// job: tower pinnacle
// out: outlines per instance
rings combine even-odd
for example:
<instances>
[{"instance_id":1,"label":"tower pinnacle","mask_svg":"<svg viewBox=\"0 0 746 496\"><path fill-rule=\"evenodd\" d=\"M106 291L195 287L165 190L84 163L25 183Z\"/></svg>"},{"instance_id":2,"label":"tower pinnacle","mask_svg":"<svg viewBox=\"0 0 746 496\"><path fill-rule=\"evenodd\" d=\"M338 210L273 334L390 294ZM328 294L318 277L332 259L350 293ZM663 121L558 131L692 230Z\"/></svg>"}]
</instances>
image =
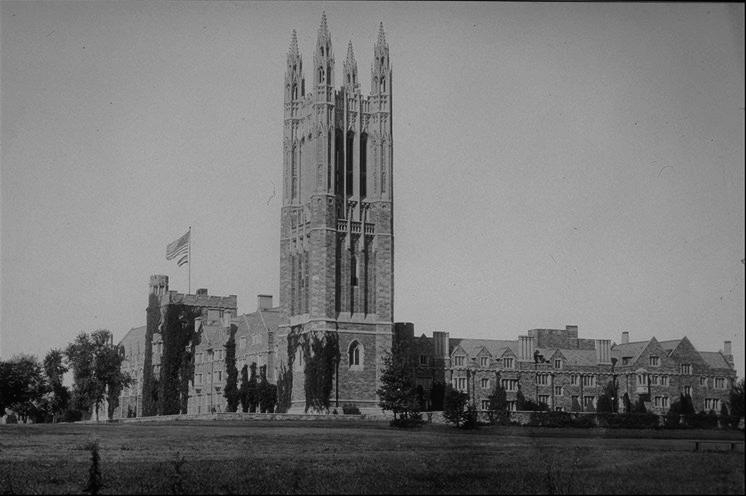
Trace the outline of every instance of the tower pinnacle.
<instances>
[{"instance_id":1,"label":"tower pinnacle","mask_svg":"<svg viewBox=\"0 0 746 496\"><path fill-rule=\"evenodd\" d=\"M297 30L293 29L291 34L291 38L289 50L289 54L292 55L299 55L298 41L296 31Z\"/></svg>"},{"instance_id":2,"label":"tower pinnacle","mask_svg":"<svg viewBox=\"0 0 746 496\"><path fill-rule=\"evenodd\" d=\"M322 11L321 26L320 24L319 32L319 36L324 35L328 35L327 20L326 16L325 11Z\"/></svg>"},{"instance_id":3,"label":"tower pinnacle","mask_svg":"<svg viewBox=\"0 0 746 496\"><path fill-rule=\"evenodd\" d=\"M386 42L383 24L384 23L380 22L377 43L378 45L382 45L386 44Z\"/></svg>"}]
</instances>

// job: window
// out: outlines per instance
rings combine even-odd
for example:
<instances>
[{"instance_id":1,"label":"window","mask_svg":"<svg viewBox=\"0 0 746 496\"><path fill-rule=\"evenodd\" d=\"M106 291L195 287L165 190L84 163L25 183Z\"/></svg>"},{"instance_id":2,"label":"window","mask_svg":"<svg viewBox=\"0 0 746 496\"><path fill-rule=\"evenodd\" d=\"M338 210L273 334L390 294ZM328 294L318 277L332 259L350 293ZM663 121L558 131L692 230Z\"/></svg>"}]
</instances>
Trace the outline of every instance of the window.
<instances>
[{"instance_id":1,"label":"window","mask_svg":"<svg viewBox=\"0 0 746 496\"><path fill-rule=\"evenodd\" d=\"M622 360L622 365L629 365L631 362L632 357L623 357Z\"/></svg>"},{"instance_id":2,"label":"window","mask_svg":"<svg viewBox=\"0 0 746 496\"><path fill-rule=\"evenodd\" d=\"M725 389L725 379L722 377L716 377L714 380L714 387L717 389Z\"/></svg>"},{"instance_id":3,"label":"window","mask_svg":"<svg viewBox=\"0 0 746 496\"><path fill-rule=\"evenodd\" d=\"M488 378L482 378L481 381L481 388L484 389L488 389L490 385L490 382Z\"/></svg>"},{"instance_id":4,"label":"window","mask_svg":"<svg viewBox=\"0 0 746 496\"><path fill-rule=\"evenodd\" d=\"M691 396L691 386L687 385L685 386L683 386L683 394Z\"/></svg>"},{"instance_id":5,"label":"window","mask_svg":"<svg viewBox=\"0 0 746 496\"><path fill-rule=\"evenodd\" d=\"M650 355L649 358L649 365L652 366L659 366L660 362L659 357L654 355Z\"/></svg>"},{"instance_id":6,"label":"window","mask_svg":"<svg viewBox=\"0 0 746 496\"><path fill-rule=\"evenodd\" d=\"M574 408L574 405L580 405L579 400L579 396L575 395L571 396L571 403L573 406Z\"/></svg>"},{"instance_id":7,"label":"window","mask_svg":"<svg viewBox=\"0 0 746 496\"><path fill-rule=\"evenodd\" d=\"M501 379L501 387L507 391L511 392L516 391L517 391L518 387L518 380L516 379Z\"/></svg>"},{"instance_id":8,"label":"window","mask_svg":"<svg viewBox=\"0 0 746 496\"><path fill-rule=\"evenodd\" d=\"M582 376L582 380L583 386L587 386L589 387L596 386L596 377L592 375L588 375L586 376Z\"/></svg>"},{"instance_id":9,"label":"window","mask_svg":"<svg viewBox=\"0 0 746 496\"><path fill-rule=\"evenodd\" d=\"M579 376L574 374L570 376L571 381L571 385L577 386L579 383Z\"/></svg>"},{"instance_id":10,"label":"window","mask_svg":"<svg viewBox=\"0 0 746 496\"><path fill-rule=\"evenodd\" d=\"M483 367L487 367L488 365L488 357L482 356L484 357L480 357L480 366Z\"/></svg>"},{"instance_id":11,"label":"window","mask_svg":"<svg viewBox=\"0 0 746 496\"><path fill-rule=\"evenodd\" d=\"M562 367L562 360L560 359L555 359L554 362L554 368L557 369L561 369Z\"/></svg>"},{"instance_id":12,"label":"window","mask_svg":"<svg viewBox=\"0 0 746 496\"><path fill-rule=\"evenodd\" d=\"M544 403L542 404L548 405L549 403L549 395L538 395L538 399L539 403Z\"/></svg>"},{"instance_id":13,"label":"window","mask_svg":"<svg viewBox=\"0 0 746 496\"><path fill-rule=\"evenodd\" d=\"M645 374L637 374L637 385L638 389L642 387L646 387L648 384L648 376Z\"/></svg>"},{"instance_id":14,"label":"window","mask_svg":"<svg viewBox=\"0 0 746 496\"><path fill-rule=\"evenodd\" d=\"M197 385L201 385L203 381L203 374L199 373L200 374L196 374L195 379L195 384Z\"/></svg>"},{"instance_id":15,"label":"window","mask_svg":"<svg viewBox=\"0 0 746 496\"><path fill-rule=\"evenodd\" d=\"M537 384L540 385L548 385L548 382L549 374L538 374L536 380L537 378Z\"/></svg>"},{"instance_id":16,"label":"window","mask_svg":"<svg viewBox=\"0 0 746 496\"><path fill-rule=\"evenodd\" d=\"M420 355L419 360L420 365L428 365L428 359L427 355Z\"/></svg>"},{"instance_id":17,"label":"window","mask_svg":"<svg viewBox=\"0 0 746 496\"><path fill-rule=\"evenodd\" d=\"M515 411L517 410L516 405L516 401L507 401L507 410L510 411Z\"/></svg>"},{"instance_id":18,"label":"window","mask_svg":"<svg viewBox=\"0 0 746 496\"><path fill-rule=\"evenodd\" d=\"M351 283L350 283L353 287L358 285L358 281L357 258L354 254L352 254L351 261ZM348 180L352 180L350 179L348 178ZM350 186L351 188L351 183Z\"/></svg>"},{"instance_id":19,"label":"window","mask_svg":"<svg viewBox=\"0 0 746 496\"><path fill-rule=\"evenodd\" d=\"M663 386L669 386L669 376L665 375L664 375L660 377L661 385Z\"/></svg>"},{"instance_id":20,"label":"window","mask_svg":"<svg viewBox=\"0 0 746 496\"><path fill-rule=\"evenodd\" d=\"M706 387L707 385L707 381L706 377L702 376L701 376L699 380L699 385L702 387Z\"/></svg>"},{"instance_id":21,"label":"window","mask_svg":"<svg viewBox=\"0 0 746 496\"><path fill-rule=\"evenodd\" d=\"M716 411L720 409L720 402L718 399L710 398L706 398L704 402L705 410L716 410Z\"/></svg>"},{"instance_id":22,"label":"window","mask_svg":"<svg viewBox=\"0 0 746 496\"><path fill-rule=\"evenodd\" d=\"M661 400L661 407L664 408L669 408L669 397L665 396L663 396Z\"/></svg>"},{"instance_id":23,"label":"window","mask_svg":"<svg viewBox=\"0 0 746 496\"><path fill-rule=\"evenodd\" d=\"M557 396L562 396L563 392L562 390L562 386L555 386L554 389L554 395Z\"/></svg>"},{"instance_id":24,"label":"window","mask_svg":"<svg viewBox=\"0 0 746 496\"><path fill-rule=\"evenodd\" d=\"M483 400L485 399L481 400L481 409L484 410L488 410L490 409L489 400Z\"/></svg>"},{"instance_id":25,"label":"window","mask_svg":"<svg viewBox=\"0 0 746 496\"><path fill-rule=\"evenodd\" d=\"M464 356L455 356L454 359L454 366L463 366L464 364Z\"/></svg>"},{"instance_id":26,"label":"window","mask_svg":"<svg viewBox=\"0 0 746 496\"><path fill-rule=\"evenodd\" d=\"M465 377L457 377L453 379L453 387L458 390L463 392L466 391L467 386L467 382Z\"/></svg>"},{"instance_id":27,"label":"window","mask_svg":"<svg viewBox=\"0 0 746 496\"><path fill-rule=\"evenodd\" d=\"M349 367L359 367L361 364L361 346L358 341L353 341L350 346L348 353Z\"/></svg>"},{"instance_id":28,"label":"window","mask_svg":"<svg viewBox=\"0 0 746 496\"><path fill-rule=\"evenodd\" d=\"M503 359L503 364L504 368L512 368L514 367L514 363L513 358L507 357Z\"/></svg>"},{"instance_id":29,"label":"window","mask_svg":"<svg viewBox=\"0 0 746 496\"><path fill-rule=\"evenodd\" d=\"M659 381L659 376L655 375L652 375L651 378L651 384L654 385L658 385Z\"/></svg>"},{"instance_id":30,"label":"window","mask_svg":"<svg viewBox=\"0 0 746 496\"><path fill-rule=\"evenodd\" d=\"M681 364L680 366L680 370L681 374L688 375L690 375L692 372L691 364Z\"/></svg>"},{"instance_id":31,"label":"window","mask_svg":"<svg viewBox=\"0 0 746 496\"><path fill-rule=\"evenodd\" d=\"M217 381L222 381L222 371L218 371L217 374Z\"/></svg>"},{"instance_id":32,"label":"window","mask_svg":"<svg viewBox=\"0 0 746 496\"><path fill-rule=\"evenodd\" d=\"M656 407L660 408L662 405L662 397L660 396L655 396L654 399L654 407Z\"/></svg>"},{"instance_id":33,"label":"window","mask_svg":"<svg viewBox=\"0 0 746 496\"><path fill-rule=\"evenodd\" d=\"M594 406L595 396L584 396L583 399L583 404L584 408L586 408Z\"/></svg>"}]
</instances>

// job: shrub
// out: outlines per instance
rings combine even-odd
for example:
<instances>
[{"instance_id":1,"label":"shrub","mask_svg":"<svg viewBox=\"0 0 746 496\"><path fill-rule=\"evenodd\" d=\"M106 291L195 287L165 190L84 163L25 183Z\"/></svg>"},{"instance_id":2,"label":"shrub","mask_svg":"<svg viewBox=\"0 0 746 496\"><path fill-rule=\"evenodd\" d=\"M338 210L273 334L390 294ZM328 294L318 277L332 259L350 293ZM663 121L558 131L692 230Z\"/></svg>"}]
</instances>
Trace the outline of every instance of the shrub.
<instances>
[{"instance_id":1,"label":"shrub","mask_svg":"<svg viewBox=\"0 0 746 496\"><path fill-rule=\"evenodd\" d=\"M359 409L356 405L351 403L346 403L348 404L343 404L342 408L343 414L349 414L360 415L361 413Z\"/></svg>"},{"instance_id":2,"label":"shrub","mask_svg":"<svg viewBox=\"0 0 746 496\"><path fill-rule=\"evenodd\" d=\"M487 412L489 423L493 425L510 425L510 412L506 410L488 410Z\"/></svg>"},{"instance_id":3,"label":"shrub","mask_svg":"<svg viewBox=\"0 0 746 496\"><path fill-rule=\"evenodd\" d=\"M402 428L408 428L419 427L426 422L422 418L422 414L418 412L405 416L400 416L390 421L389 425L393 427Z\"/></svg>"},{"instance_id":4,"label":"shrub","mask_svg":"<svg viewBox=\"0 0 746 496\"><path fill-rule=\"evenodd\" d=\"M530 418L528 425L532 426L549 427L567 427L572 425L572 418L571 413L559 411L551 411L549 412L532 412Z\"/></svg>"},{"instance_id":5,"label":"shrub","mask_svg":"<svg viewBox=\"0 0 746 496\"><path fill-rule=\"evenodd\" d=\"M588 428L595 427L595 423L592 415L577 415L572 421L571 426L578 428Z\"/></svg>"},{"instance_id":6,"label":"shrub","mask_svg":"<svg viewBox=\"0 0 746 496\"><path fill-rule=\"evenodd\" d=\"M447 391L445 395L444 404L443 416L447 422L454 423L458 428L465 421L466 405L468 400L468 396L467 394L451 388L447 386Z\"/></svg>"},{"instance_id":7,"label":"shrub","mask_svg":"<svg viewBox=\"0 0 746 496\"><path fill-rule=\"evenodd\" d=\"M476 407L472 404L468 404L464 413L463 419L463 423L461 427L465 429L472 429L477 428L479 424L478 419L478 411Z\"/></svg>"}]
</instances>

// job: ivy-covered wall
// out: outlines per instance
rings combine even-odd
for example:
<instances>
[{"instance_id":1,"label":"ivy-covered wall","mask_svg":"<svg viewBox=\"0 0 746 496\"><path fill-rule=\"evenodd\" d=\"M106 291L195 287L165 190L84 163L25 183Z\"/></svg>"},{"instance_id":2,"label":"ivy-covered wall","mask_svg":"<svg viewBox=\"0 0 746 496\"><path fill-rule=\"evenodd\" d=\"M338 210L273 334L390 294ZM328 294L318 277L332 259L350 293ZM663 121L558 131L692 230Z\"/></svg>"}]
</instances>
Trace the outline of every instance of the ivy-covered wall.
<instances>
[{"instance_id":1,"label":"ivy-covered wall","mask_svg":"<svg viewBox=\"0 0 746 496\"><path fill-rule=\"evenodd\" d=\"M158 401L158 414L164 415L182 413L187 413L189 381L194 375L194 350L198 336L194 328L194 318L201 316L201 308L180 304L170 304L166 308L161 329L163 345L163 352L161 359Z\"/></svg>"}]
</instances>

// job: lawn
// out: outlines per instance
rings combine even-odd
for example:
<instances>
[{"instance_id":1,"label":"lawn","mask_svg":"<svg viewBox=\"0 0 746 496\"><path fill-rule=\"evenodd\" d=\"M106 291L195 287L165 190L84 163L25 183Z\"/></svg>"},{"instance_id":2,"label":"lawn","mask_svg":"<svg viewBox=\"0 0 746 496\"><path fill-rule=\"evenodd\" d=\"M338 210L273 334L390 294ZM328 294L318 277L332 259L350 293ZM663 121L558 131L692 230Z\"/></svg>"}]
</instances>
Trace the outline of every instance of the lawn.
<instances>
[{"instance_id":1,"label":"lawn","mask_svg":"<svg viewBox=\"0 0 746 496\"><path fill-rule=\"evenodd\" d=\"M674 432L660 440L634 432L567 429L532 429L512 427L484 427L474 431L461 431L445 425L428 425L416 430L398 431L381 422L341 423L318 421L232 422L208 421L130 424L0 425L0 493L81 493L87 481L91 462L90 442L98 441L103 493L544 493L617 493L744 494L744 453L740 452L694 452L692 439L715 438L743 439L743 432Z\"/></svg>"}]
</instances>

